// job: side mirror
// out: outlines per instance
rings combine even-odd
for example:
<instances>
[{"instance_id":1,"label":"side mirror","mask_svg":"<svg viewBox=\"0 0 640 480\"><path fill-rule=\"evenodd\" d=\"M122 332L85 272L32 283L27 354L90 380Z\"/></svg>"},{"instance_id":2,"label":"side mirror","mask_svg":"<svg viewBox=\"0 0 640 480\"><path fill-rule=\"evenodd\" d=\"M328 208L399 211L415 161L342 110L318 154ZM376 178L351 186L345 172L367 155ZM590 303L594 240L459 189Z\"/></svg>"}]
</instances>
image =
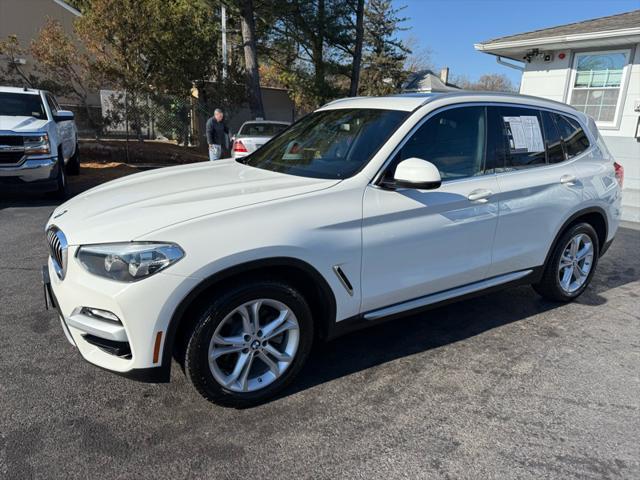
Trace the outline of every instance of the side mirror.
<instances>
[{"instance_id":1,"label":"side mirror","mask_svg":"<svg viewBox=\"0 0 640 480\"><path fill-rule=\"evenodd\" d=\"M55 122L65 121L69 121L74 119L74 114L72 111L66 110L58 110L53 116Z\"/></svg>"},{"instance_id":2,"label":"side mirror","mask_svg":"<svg viewBox=\"0 0 640 480\"><path fill-rule=\"evenodd\" d=\"M425 160L413 157L402 161L397 165L394 176L394 181L395 187L421 189L438 189L441 185L441 177L436 166Z\"/></svg>"}]
</instances>

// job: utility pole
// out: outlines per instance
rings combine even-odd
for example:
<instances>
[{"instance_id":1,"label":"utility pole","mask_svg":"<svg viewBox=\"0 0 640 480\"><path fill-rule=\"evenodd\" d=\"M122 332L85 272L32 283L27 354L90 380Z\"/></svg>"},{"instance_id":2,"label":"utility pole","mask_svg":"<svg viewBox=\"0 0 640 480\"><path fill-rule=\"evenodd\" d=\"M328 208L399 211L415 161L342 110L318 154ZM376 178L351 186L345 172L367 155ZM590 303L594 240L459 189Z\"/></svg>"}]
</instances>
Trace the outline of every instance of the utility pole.
<instances>
[{"instance_id":1,"label":"utility pole","mask_svg":"<svg viewBox=\"0 0 640 480\"><path fill-rule=\"evenodd\" d=\"M222 3L221 8L221 24L222 46L222 75L223 79L227 79L227 67L228 63L227 52L227 20L226 7L224 3Z\"/></svg>"}]
</instances>

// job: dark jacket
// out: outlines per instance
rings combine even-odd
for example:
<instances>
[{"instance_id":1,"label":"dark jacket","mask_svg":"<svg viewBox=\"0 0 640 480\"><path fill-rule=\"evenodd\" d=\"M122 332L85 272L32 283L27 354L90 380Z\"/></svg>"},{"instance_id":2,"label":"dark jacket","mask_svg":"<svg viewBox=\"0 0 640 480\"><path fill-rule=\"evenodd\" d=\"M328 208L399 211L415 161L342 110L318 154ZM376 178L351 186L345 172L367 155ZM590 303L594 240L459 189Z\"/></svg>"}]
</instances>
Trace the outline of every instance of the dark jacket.
<instances>
[{"instance_id":1,"label":"dark jacket","mask_svg":"<svg viewBox=\"0 0 640 480\"><path fill-rule=\"evenodd\" d=\"M207 142L210 146L212 144L221 145L224 153L228 153L230 150L230 138L228 126L223 122L218 122L214 116L208 119L206 126L206 130Z\"/></svg>"}]
</instances>

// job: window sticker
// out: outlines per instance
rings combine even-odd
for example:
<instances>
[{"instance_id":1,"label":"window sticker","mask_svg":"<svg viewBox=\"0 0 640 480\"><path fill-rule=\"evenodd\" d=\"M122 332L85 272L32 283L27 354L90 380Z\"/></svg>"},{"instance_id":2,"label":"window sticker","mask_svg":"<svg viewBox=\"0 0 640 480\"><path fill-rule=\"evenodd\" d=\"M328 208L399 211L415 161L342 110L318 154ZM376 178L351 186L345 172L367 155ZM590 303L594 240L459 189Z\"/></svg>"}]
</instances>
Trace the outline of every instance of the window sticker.
<instances>
[{"instance_id":1,"label":"window sticker","mask_svg":"<svg viewBox=\"0 0 640 480\"><path fill-rule=\"evenodd\" d=\"M508 117L503 117L509 141L511 153L541 152L545 149L540 126L539 120L537 116L510 116Z\"/></svg>"}]
</instances>

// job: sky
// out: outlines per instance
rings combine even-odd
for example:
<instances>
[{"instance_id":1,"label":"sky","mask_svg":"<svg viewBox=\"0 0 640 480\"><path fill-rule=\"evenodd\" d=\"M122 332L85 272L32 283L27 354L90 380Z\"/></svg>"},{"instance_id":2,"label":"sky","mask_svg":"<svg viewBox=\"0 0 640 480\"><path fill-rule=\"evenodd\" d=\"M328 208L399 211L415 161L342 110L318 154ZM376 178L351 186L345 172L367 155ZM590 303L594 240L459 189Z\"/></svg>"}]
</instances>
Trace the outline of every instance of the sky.
<instances>
[{"instance_id":1,"label":"sky","mask_svg":"<svg viewBox=\"0 0 640 480\"><path fill-rule=\"evenodd\" d=\"M399 15L407 18L405 25L409 30L399 34L402 39L411 38L415 53L426 49L430 50L431 63L438 69L445 66L450 67L450 75L464 75L473 81L484 73L503 73L517 86L520 81L520 72L497 64L494 56L475 51L473 45L493 38L535 30L640 9L640 0L393 0L396 6L406 6Z\"/></svg>"}]
</instances>

